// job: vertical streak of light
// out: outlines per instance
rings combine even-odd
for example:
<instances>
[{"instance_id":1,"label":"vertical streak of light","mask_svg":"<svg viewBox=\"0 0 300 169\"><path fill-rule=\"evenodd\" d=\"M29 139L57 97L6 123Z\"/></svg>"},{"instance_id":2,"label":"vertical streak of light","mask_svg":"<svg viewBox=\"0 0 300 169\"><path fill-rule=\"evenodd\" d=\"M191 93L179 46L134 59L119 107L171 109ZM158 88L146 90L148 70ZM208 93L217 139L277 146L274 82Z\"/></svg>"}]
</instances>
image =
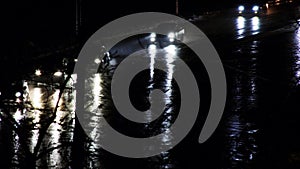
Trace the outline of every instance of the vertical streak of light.
<instances>
[{"instance_id":1,"label":"vertical streak of light","mask_svg":"<svg viewBox=\"0 0 300 169\"><path fill-rule=\"evenodd\" d=\"M238 39L242 38L245 36L243 35L245 31L245 23L246 21L244 17L240 16L239 16L236 21L236 25L238 30Z\"/></svg>"},{"instance_id":2,"label":"vertical streak of light","mask_svg":"<svg viewBox=\"0 0 300 169\"><path fill-rule=\"evenodd\" d=\"M20 145L19 138L18 134L14 131L11 132L13 132L12 134L14 138L13 142L14 154L12 161L12 164L18 164L19 160Z\"/></svg>"},{"instance_id":3,"label":"vertical streak of light","mask_svg":"<svg viewBox=\"0 0 300 169\"><path fill-rule=\"evenodd\" d=\"M156 50L156 45L152 44L151 44L148 49L148 51L150 55L150 79L151 77L150 81L153 81L154 75L154 68L155 62L156 52L157 48Z\"/></svg>"},{"instance_id":4,"label":"vertical streak of light","mask_svg":"<svg viewBox=\"0 0 300 169\"><path fill-rule=\"evenodd\" d=\"M298 29L296 35L296 41L297 45L296 50L295 67L295 75L297 82L296 81L297 85L300 85L300 29Z\"/></svg>"},{"instance_id":5,"label":"vertical streak of light","mask_svg":"<svg viewBox=\"0 0 300 169\"><path fill-rule=\"evenodd\" d=\"M33 119L32 123L33 122L35 129L31 130L31 133L32 135L30 139L30 146L31 152L33 152L35 147L36 146L39 135L39 131L37 128L41 125L37 124L40 122L40 114L43 113L39 110L37 109L42 109L43 107L43 102L42 98L43 96L42 89L39 87L34 87L28 86L28 91L29 95L28 96L28 100L31 102L34 109L32 111L28 112L28 116Z\"/></svg>"},{"instance_id":6,"label":"vertical streak of light","mask_svg":"<svg viewBox=\"0 0 300 169\"><path fill-rule=\"evenodd\" d=\"M59 99L59 95L60 91L59 89L55 89L55 91L53 95L52 94L51 105L54 109L56 105L58 101L59 101L59 106L61 106L61 100L58 100Z\"/></svg>"},{"instance_id":7,"label":"vertical streak of light","mask_svg":"<svg viewBox=\"0 0 300 169\"><path fill-rule=\"evenodd\" d=\"M91 112L91 116L89 125L91 128L90 136L93 140L94 141L93 148L97 148L96 149L100 148L101 145L98 144L100 138L101 130L100 131L101 125L101 120L103 119L101 109L99 109L99 107L102 103L101 94L102 96L102 86L101 86L103 81L102 78L102 74L98 73L93 75L91 83L89 87L92 91L91 95L92 101L91 105L88 108L89 112Z\"/></svg>"},{"instance_id":8,"label":"vertical streak of light","mask_svg":"<svg viewBox=\"0 0 300 169\"><path fill-rule=\"evenodd\" d=\"M30 92L30 99L32 103L32 106L35 108L39 109L43 108L43 104L42 104L43 102L41 100L43 94L42 93L41 88L37 87L33 88L32 90L30 90L29 94Z\"/></svg>"},{"instance_id":9,"label":"vertical streak of light","mask_svg":"<svg viewBox=\"0 0 300 169\"><path fill-rule=\"evenodd\" d=\"M260 25L260 21L259 17L256 16L251 19L252 27L252 31L253 31L252 35L258 34L259 33Z\"/></svg>"},{"instance_id":10,"label":"vertical streak of light","mask_svg":"<svg viewBox=\"0 0 300 169\"><path fill-rule=\"evenodd\" d=\"M168 106L172 101L171 99L172 95L172 83L174 71L175 66L174 63L177 57L177 47L173 45L170 45L164 49L165 51L164 60L166 63L166 70L167 76L165 80L164 90L167 91L163 100L165 102L166 108L164 114L165 118L162 124L161 130L163 130L165 134L161 135L161 140L163 145L169 145L172 143L172 139L173 137L170 129L171 125L171 120L172 112L173 108ZM168 152L162 152L160 155L163 160L164 158L164 163L160 164L160 168L164 168L165 169L170 168L171 164L169 160L170 160L170 153Z\"/></svg>"}]
</instances>

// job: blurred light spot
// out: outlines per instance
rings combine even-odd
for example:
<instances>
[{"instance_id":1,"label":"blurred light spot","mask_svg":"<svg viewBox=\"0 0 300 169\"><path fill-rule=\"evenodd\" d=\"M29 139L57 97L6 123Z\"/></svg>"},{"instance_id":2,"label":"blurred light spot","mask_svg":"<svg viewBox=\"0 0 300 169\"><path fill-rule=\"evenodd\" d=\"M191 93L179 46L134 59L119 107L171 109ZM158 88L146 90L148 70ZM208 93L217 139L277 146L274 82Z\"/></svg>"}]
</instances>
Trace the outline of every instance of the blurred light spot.
<instances>
[{"instance_id":1,"label":"blurred light spot","mask_svg":"<svg viewBox=\"0 0 300 169\"><path fill-rule=\"evenodd\" d=\"M175 38L175 33L174 32L170 32L168 35L169 40L170 42L174 42Z\"/></svg>"},{"instance_id":2,"label":"blurred light spot","mask_svg":"<svg viewBox=\"0 0 300 169\"><path fill-rule=\"evenodd\" d=\"M77 83L77 74L72 74L71 77L72 81L70 81L70 87L72 87L74 86L72 85Z\"/></svg>"},{"instance_id":3,"label":"blurred light spot","mask_svg":"<svg viewBox=\"0 0 300 169\"><path fill-rule=\"evenodd\" d=\"M245 7L243 6L239 6L238 9L240 12L243 11L244 11Z\"/></svg>"},{"instance_id":4,"label":"blurred light spot","mask_svg":"<svg viewBox=\"0 0 300 169\"><path fill-rule=\"evenodd\" d=\"M252 10L256 12L260 9L259 8L258 6L253 6Z\"/></svg>"},{"instance_id":5,"label":"blurred light spot","mask_svg":"<svg viewBox=\"0 0 300 169\"><path fill-rule=\"evenodd\" d=\"M99 104L100 106L101 100L99 95L101 94L102 89L101 85L102 81L101 76L100 74L95 74L94 77L93 91L94 99L95 107L96 109Z\"/></svg>"},{"instance_id":6,"label":"blurred light spot","mask_svg":"<svg viewBox=\"0 0 300 169\"><path fill-rule=\"evenodd\" d=\"M176 46L174 45L170 45L164 48L164 49L167 53L175 55L177 53Z\"/></svg>"},{"instance_id":7,"label":"blurred light spot","mask_svg":"<svg viewBox=\"0 0 300 169\"><path fill-rule=\"evenodd\" d=\"M244 29L245 27L245 21L246 21L244 17L240 16L237 18L237 28L240 29Z\"/></svg>"},{"instance_id":8,"label":"blurred light spot","mask_svg":"<svg viewBox=\"0 0 300 169\"><path fill-rule=\"evenodd\" d=\"M17 103L21 103L22 102L20 98L17 98L16 101Z\"/></svg>"},{"instance_id":9,"label":"blurred light spot","mask_svg":"<svg viewBox=\"0 0 300 169\"><path fill-rule=\"evenodd\" d=\"M150 54L154 52L156 52L157 49L156 45L152 44L150 46L149 44L148 50Z\"/></svg>"},{"instance_id":10,"label":"blurred light spot","mask_svg":"<svg viewBox=\"0 0 300 169\"><path fill-rule=\"evenodd\" d=\"M156 45L152 44L150 45L149 45L148 49L150 56L150 78L151 78L150 80L152 81L154 77L154 69L156 68L154 68L156 53L157 48Z\"/></svg>"},{"instance_id":11,"label":"blurred light spot","mask_svg":"<svg viewBox=\"0 0 300 169\"><path fill-rule=\"evenodd\" d=\"M58 77L62 76L63 73L60 71L58 71L54 73L54 76Z\"/></svg>"},{"instance_id":12,"label":"blurred light spot","mask_svg":"<svg viewBox=\"0 0 300 169\"><path fill-rule=\"evenodd\" d=\"M183 37L185 33L185 30L183 29L181 30L180 31L175 33L175 36L177 40L183 41Z\"/></svg>"},{"instance_id":13,"label":"blurred light spot","mask_svg":"<svg viewBox=\"0 0 300 169\"><path fill-rule=\"evenodd\" d=\"M155 42L156 40L156 33L151 33L150 36L150 40L151 42Z\"/></svg>"},{"instance_id":14,"label":"blurred light spot","mask_svg":"<svg viewBox=\"0 0 300 169\"><path fill-rule=\"evenodd\" d=\"M245 31L245 25L246 19L244 17L240 16L236 19L236 24L238 32L238 39L245 37L243 35Z\"/></svg>"},{"instance_id":15,"label":"blurred light spot","mask_svg":"<svg viewBox=\"0 0 300 169\"><path fill-rule=\"evenodd\" d=\"M31 91L30 92L30 93L32 104L34 108L42 108L42 95L41 88L35 88Z\"/></svg>"},{"instance_id":16,"label":"blurred light spot","mask_svg":"<svg viewBox=\"0 0 300 169\"><path fill-rule=\"evenodd\" d=\"M101 64L99 63L101 62L99 58L97 58L93 61L97 64Z\"/></svg>"},{"instance_id":17,"label":"blurred light spot","mask_svg":"<svg viewBox=\"0 0 300 169\"><path fill-rule=\"evenodd\" d=\"M151 33L150 36L152 38L156 38L156 33Z\"/></svg>"},{"instance_id":18,"label":"blurred light spot","mask_svg":"<svg viewBox=\"0 0 300 169\"><path fill-rule=\"evenodd\" d=\"M252 27L252 31L253 31L252 35L255 35L259 33L259 31L258 31L260 28L260 21L259 17L256 16L251 19Z\"/></svg>"},{"instance_id":19,"label":"blurred light spot","mask_svg":"<svg viewBox=\"0 0 300 169\"><path fill-rule=\"evenodd\" d=\"M19 124L19 122L23 117L22 113L20 109L19 109L14 113L13 117Z\"/></svg>"},{"instance_id":20,"label":"blurred light spot","mask_svg":"<svg viewBox=\"0 0 300 169\"><path fill-rule=\"evenodd\" d=\"M42 75L41 70L37 69L35 72L36 77L37 76L41 76Z\"/></svg>"},{"instance_id":21,"label":"blurred light spot","mask_svg":"<svg viewBox=\"0 0 300 169\"><path fill-rule=\"evenodd\" d=\"M16 92L15 95L16 97L20 97L21 95L21 93L20 92Z\"/></svg>"}]
</instances>

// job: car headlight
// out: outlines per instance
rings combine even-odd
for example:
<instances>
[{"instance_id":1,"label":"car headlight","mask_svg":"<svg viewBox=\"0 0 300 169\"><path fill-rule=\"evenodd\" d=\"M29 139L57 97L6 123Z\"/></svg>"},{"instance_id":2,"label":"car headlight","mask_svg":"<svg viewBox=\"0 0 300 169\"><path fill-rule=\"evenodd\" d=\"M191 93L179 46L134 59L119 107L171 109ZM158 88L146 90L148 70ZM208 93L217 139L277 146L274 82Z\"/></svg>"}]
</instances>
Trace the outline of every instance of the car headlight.
<instances>
[{"instance_id":1,"label":"car headlight","mask_svg":"<svg viewBox=\"0 0 300 169\"><path fill-rule=\"evenodd\" d=\"M238 7L239 12L240 11L244 11L245 7L241 5L241 6Z\"/></svg>"},{"instance_id":2,"label":"car headlight","mask_svg":"<svg viewBox=\"0 0 300 169\"><path fill-rule=\"evenodd\" d=\"M258 6L253 6L252 10L256 12L260 9L259 8Z\"/></svg>"},{"instance_id":3,"label":"car headlight","mask_svg":"<svg viewBox=\"0 0 300 169\"><path fill-rule=\"evenodd\" d=\"M175 38L175 33L174 32L170 32L168 35L169 40L170 42L174 42Z\"/></svg>"},{"instance_id":4,"label":"car headlight","mask_svg":"<svg viewBox=\"0 0 300 169\"><path fill-rule=\"evenodd\" d=\"M151 42L155 42L156 40L156 33L151 33L150 36L150 40Z\"/></svg>"}]
</instances>

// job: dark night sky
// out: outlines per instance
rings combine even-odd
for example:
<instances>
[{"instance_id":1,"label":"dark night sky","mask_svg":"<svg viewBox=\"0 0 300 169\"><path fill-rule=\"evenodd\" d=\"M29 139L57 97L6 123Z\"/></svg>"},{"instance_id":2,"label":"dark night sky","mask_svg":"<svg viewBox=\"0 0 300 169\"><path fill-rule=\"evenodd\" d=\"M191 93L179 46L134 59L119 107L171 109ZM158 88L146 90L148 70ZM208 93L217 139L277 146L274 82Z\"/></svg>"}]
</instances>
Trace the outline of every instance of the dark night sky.
<instances>
[{"instance_id":1,"label":"dark night sky","mask_svg":"<svg viewBox=\"0 0 300 169\"><path fill-rule=\"evenodd\" d=\"M5 49L14 50L29 44L33 44L42 48L48 45L54 45L60 41L67 41L74 38L75 28L75 0L30 0L20 1L11 1L1 4L4 20L1 25L4 27L4 34L2 37L6 45L4 45ZM174 14L175 12L175 0L162 0L140 1L136 2L132 0L123 1L109 0L82 0L82 31L85 36L89 36L103 25L119 17L132 13L149 11L164 12ZM179 0L180 6L180 12L182 16L187 16L200 13L204 10L218 8L229 7L233 4L220 0Z\"/></svg>"}]
</instances>

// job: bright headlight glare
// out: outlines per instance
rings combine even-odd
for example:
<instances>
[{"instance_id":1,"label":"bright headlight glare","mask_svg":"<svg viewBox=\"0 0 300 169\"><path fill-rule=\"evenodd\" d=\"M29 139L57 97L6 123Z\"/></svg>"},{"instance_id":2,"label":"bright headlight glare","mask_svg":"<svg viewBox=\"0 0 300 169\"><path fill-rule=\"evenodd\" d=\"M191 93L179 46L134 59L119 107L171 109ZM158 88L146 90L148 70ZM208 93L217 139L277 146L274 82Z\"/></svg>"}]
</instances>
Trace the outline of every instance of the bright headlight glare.
<instances>
[{"instance_id":1,"label":"bright headlight glare","mask_svg":"<svg viewBox=\"0 0 300 169\"><path fill-rule=\"evenodd\" d=\"M150 40L151 42L155 42L156 40L156 33L151 33L150 36Z\"/></svg>"},{"instance_id":2,"label":"bright headlight glare","mask_svg":"<svg viewBox=\"0 0 300 169\"><path fill-rule=\"evenodd\" d=\"M168 38L170 39L174 39L175 37L175 33L172 32L168 34Z\"/></svg>"},{"instance_id":3,"label":"bright headlight glare","mask_svg":"<svg viewBox=\"0 0 300 169\"><path fill-rule=\"evenodd\" d=\"M252 10L254 11L258 11L259 9L259 7L257 6L253 6Z\"/></svg>"},{"instance_id":4,"label":"bright headlight glare","mask_svg":"<svg viewBox=\"0 0 300 169\"><path fill-rule=\"evenodd\" d=\"M156 33L151 33L150 36L150 38L156 38Z\"/></svg>"},{"instance_id":5,"label":"bright headlight glare","mask_svg":"<svg viewBox=\"0 0 300 169\"><path fill-rule=\"evenodd\" d=\"M240 11L244 11L245 7L244 9L244 6L239 6L238 9Z\"/></svg>"},{"instance_id":6,"label":"bright headlight glare","mask_svg":"<svg viewBox=\"0 0 300 169\"><path fill-rule=\"evenodd\" d=\"M58 71L54 73L54 76L59 77L63 75L64 74L60 71Z\"/></svg>"}]
</instances>

